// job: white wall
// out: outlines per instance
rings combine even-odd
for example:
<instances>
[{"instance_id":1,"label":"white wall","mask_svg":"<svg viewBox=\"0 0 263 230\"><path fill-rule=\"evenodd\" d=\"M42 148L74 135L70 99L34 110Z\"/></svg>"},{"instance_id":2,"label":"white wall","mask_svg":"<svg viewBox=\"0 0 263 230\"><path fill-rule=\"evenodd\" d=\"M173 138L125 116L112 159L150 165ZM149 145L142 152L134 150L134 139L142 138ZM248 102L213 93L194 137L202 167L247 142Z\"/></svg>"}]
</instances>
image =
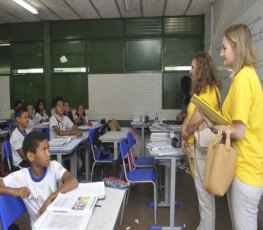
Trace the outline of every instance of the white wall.
<instances>
[{"instance_id":1,"label":"white wall","mask_svg":"<svg viewBox=\"0 0 263 230\"><path fill-rule=\"evenodd\" d=\"M125 119L133 119L134 113L141 113L147 115L151 118L154 118L155 113L157 112L160 118L175 119L176 115L179 111L171 110L162 110L162 73L137 73L135 74L93 74L89 75L89 109L88 114L91 119L104 117L107 119L115 118L120 120Z\"/></svg>"}]
</instances>

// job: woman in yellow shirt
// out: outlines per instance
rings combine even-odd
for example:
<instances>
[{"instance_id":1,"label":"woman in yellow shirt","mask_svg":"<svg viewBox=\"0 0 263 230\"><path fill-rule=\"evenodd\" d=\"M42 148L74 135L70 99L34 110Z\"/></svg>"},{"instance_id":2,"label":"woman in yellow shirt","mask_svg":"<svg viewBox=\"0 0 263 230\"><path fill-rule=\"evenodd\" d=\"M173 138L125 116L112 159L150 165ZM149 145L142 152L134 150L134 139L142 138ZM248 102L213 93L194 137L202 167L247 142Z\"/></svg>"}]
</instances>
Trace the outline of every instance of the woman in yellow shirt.
<instances>
[{"instance_id":1,"label":"woman in yellow shirt","mask_svg":"<svg viewBox=\"0 0 263 230\"><path fill-rule=\"evenodd\" d=\"M232 122L231 127L231 132L232 144L238 153L235 176L227 195L232 224L234 230L246 229L244 230L257 230L257 220L258 204L263 192L263 97L262 88L259 79L255 70L257 63L256 55L252 39L252 35L247 25L240 24L231 26L224 32L221 54L224 64L232 69L232 82L227 96L222 107L224 116ZM212 126L212 130L217 134L218 126L213 126L210 121L206 123Z\"/></svg>"},{"instance_id":2,"label":"woman in yellow shirt","mask_svg":"<svg viewBox=\"0 0 263 230\"><path fill-rule=\"evenodd\" d=\"M187 115L184 122L182 130L182 147L185 153L186 154L190 154L190 165L192 165L192 176L193 176L197 193L199 202L200 220L198 230L215 230L215 199L204 190L203 181L204 181L206 157L206 149L195 146L194 133L199 127L203 123L203 119L202 115L192 102L190 102L187 109ZM220 97L219 90L221 87L221 81L220 76L209 54L202 52L194 55L192 62L191 74L192 76L192 94L194 93L207 102L212 107L218 110Z\"/></svg>"}]
</instances>

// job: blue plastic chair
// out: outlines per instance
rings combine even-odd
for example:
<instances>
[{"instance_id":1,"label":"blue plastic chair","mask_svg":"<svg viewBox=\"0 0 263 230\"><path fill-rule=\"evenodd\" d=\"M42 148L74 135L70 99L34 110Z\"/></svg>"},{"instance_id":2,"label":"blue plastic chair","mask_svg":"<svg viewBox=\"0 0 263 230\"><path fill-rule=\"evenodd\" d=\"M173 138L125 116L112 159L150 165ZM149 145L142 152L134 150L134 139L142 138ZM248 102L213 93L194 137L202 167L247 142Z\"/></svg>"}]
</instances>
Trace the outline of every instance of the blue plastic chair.
<instances>
[{"instance_id":1,"label":"blue plastic chair","mask_svg":"<svg viewBox=\"0 0 263 230\"><path fill-rule=\"evenodd\" d=\"M138 148L136 143L136 139L134 137L132 132L130 130L127 134L128 146L129 144L130 152L130 160L132 161L131 164L135 166L137 168L149 167L153 167L156 168L155 165L155 159L152 157L140 157L136 158L135 155L135 150L137 154L138 152Z\"/></svg>"},{"instance_id":2,"label":"blue plastic chair","mask_svg":"<svg viewBox=\"0 0 263 230\"><path fill-rule=\"evenodd\" d=\"M94 161L93 166L92 164L91 179L90 178L91 182L93 177L94 168L97 163L106 164L112 164L114 160L112 155L107 152L105 152L105 149L101 146L96 145L95 140L95 133L99 131L98 130L94 128L89 130L89 139L91 147L91 149ZM105 158L101 159L99 158L99 154L102 150L104 152L102 153L108 154Z\"/></svg>"},{"instance_id":3,"label":"blue plastic chair","mask_svg":"<svg viewBox=\"0 0 263 230\"><path fill-rule=\"evenodd\" d=\"M0 195L0 219L2 227L3 230L8 230L9 226L12 224L21 216L27 211L26 207L24 203L20 198L12 196L13 195Z\"/></svg>"},{"instance_id":4,"label":"blue plastic chair","mask_svg":"<svg viewBox=\"0 0 263 230\"><path fill-rule=\"evenodd\" d=\"M121 139L120 142L120 149L121 157L123 165L124 172L127 182L136 184L139 183L149 183L153 184L154 192L154 221L156 225L157 202L157 186L158 188L157 181L157 174L155 169L151 168L141 168L137 169L129 170L125 167L125 158L127 157L129 161L128 152L129 154L129 149L125 139Z\"/></svg>"},{"instance_id":5,"label":"blue plastic chair","mask_svg":"<svg viewBox=\"0 0 263 230\"><path fill-rule=\"evenodd\" d=\"M4 152L7 160L9 172L12 172L12 168L11 161L12 158L10 144L9 139L7 139L3 142L4 148Z\"/></svg>"}]
</instances>

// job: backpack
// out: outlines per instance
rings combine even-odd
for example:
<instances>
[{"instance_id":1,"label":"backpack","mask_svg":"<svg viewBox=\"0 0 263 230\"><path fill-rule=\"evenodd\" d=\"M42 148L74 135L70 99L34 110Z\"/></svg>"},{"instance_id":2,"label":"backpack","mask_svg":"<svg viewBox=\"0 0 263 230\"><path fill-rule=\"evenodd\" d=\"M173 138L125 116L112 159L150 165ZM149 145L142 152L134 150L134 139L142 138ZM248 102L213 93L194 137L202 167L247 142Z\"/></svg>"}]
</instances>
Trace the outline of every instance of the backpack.
<instances>
[{"instance_id":1,"label":"backpack","mask_svg":"<svg viewBox=\"0 0 263 230\"><path fill-rule=\"evenodd\" d=\"M121 129L120 125L119 124L116 119L113 119L109 121L108 124L108 130L111 131L120 131Z\"/></svg>"}]
</instances>

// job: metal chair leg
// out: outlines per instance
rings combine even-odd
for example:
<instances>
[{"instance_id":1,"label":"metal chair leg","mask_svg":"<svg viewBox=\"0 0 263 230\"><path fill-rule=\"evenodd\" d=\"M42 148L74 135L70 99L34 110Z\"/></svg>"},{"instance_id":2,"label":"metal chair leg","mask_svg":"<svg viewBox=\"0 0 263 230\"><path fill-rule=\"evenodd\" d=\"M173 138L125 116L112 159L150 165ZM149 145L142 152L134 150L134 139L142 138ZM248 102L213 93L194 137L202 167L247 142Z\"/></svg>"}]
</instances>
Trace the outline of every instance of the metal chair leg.
<instances>
[{"instance_id":1,"label":"metal chair leg","mask_svg":"<svg viewBox=\"0 0 263 230\"><path fill-rule=\"evenodd\" d=\"M92 166L91 177L90 181L92 182L94 170L94 167L96 163L95 160Z\"/></svg>"}]
</instances>

